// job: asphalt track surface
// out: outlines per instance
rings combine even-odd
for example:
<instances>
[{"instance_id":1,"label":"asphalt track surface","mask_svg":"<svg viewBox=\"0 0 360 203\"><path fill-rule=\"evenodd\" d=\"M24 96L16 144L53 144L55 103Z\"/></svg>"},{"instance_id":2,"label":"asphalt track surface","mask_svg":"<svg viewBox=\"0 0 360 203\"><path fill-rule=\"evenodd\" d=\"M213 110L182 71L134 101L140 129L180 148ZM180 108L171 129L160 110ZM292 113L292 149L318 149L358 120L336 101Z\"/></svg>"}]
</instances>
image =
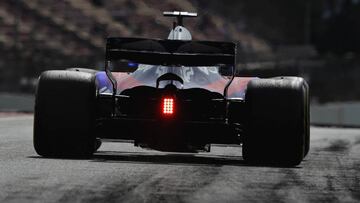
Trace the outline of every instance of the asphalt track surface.
<instances>
[{"instance_id":1,"label":"asphalt track surface","mask_svg":"<svg viewBox=\"0 0 360 203\"><path fill-rule=\"evenodd\" d=\"M131 143L117 143L105 142L92 159L79 160L63 159L47 159L38 156L33 149L32 142L32 116L0 116L0 202L250 202L360 202L360 129L319 128L315 127L311 128L311 147L310 154L298 167L288 168L246 165L241 159L241 147L228 147L212 146L212 153L189 154L165 153L137 148L133 147Z\"/></svg>"}]
</instances>

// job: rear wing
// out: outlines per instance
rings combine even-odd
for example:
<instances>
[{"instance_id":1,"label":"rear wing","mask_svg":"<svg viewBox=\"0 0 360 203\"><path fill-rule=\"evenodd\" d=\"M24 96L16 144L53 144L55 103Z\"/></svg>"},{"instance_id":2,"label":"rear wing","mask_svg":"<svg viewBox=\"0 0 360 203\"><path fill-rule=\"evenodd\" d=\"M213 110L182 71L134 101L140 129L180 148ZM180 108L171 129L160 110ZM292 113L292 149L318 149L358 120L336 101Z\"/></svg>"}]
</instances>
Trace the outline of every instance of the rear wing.
<instances>
[{"instance_id":1,"label":"rear wing","mask_svg":"<svg viewBox=\"0 0 360 203\"><path fill-rule=\"evenodd\" d=\"M126 60L138 63L157 65L164 65L168 66L172 65L179 66L207 66L223 64L230 65L235 65L236 44L231 42L198 41L167 40L136 38L108 38L106 46L106 61L117 60Z\"/></svg>"}]
</instances>

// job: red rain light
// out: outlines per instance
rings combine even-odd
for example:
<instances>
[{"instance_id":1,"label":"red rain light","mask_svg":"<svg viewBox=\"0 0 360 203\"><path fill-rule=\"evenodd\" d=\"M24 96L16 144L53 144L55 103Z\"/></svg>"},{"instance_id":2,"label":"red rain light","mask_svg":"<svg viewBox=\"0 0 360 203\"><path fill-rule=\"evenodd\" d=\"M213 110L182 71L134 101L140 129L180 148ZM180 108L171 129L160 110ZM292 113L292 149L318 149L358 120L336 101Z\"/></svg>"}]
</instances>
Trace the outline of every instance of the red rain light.
<instances>
[{"instance_id":1,"label":"red rain light","mask_svg":"<svg viewBox=\"0 0 360 203\"><path fill-rule=\"evenodd\" d=\"M172 98L164 98L163 100L162 107L162 111L164 115L172 115L174 112L174 99Z\"/></svg>"}]
</instances>

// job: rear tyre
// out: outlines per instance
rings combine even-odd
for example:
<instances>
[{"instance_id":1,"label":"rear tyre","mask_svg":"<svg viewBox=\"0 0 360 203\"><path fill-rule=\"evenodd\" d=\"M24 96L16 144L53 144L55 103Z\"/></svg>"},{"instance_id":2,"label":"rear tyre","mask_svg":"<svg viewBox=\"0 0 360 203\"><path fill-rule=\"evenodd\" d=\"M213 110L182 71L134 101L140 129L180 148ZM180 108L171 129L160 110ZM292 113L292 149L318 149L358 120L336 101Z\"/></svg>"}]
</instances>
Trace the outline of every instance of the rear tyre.
<instances>
[{"instance_id":1,"label":"rear tyre","mask_svg":"<svg viewBox=\"0 0 360 203\"><path fill-rule=\"evenodd\" d=\"M39 78L36 94L34 118L34 133L33 142L35 150L39 155L46 157L66 157L70 158L85 157L91 156L96 149L94 129L95 125L95 103L96 93L95 74L71 71L45 71Z\"/></svg>"},{"instance_id":2,"label":"rear tyre","mask_svg":"<svg viewBox=\"0 0 360 203\"><path fill-rule=\"evenodd\" d=\"M243 139L243 156L244 160L250 163L286 165L297 165L301 163L308 149L309 137L308 106L308 87L306 83L302 78L296 77L278 77L280 78L263 79L259 79L249 82L247 89L245 101L247 108L248 117L245 126L245 131Z\"/></svg>"}]
</instances>

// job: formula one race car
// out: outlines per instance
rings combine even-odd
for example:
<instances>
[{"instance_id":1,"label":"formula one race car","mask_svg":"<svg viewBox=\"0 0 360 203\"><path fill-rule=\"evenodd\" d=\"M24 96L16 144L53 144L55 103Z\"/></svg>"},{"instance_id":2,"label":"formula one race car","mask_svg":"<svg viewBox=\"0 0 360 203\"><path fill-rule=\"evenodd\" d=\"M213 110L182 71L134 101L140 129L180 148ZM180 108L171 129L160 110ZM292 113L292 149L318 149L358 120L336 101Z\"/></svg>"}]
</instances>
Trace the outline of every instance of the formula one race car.
<instances>
[{"instance_id":1,"label":"formula one race car","mask_svg":"<svg viewBox=\"0 0 360 203\"><path fill-rule=\"evenodd\" d=\"M43 72L39 79L37 88L34 121L34 148L39 155L46 157L90 157L100 145L100 139L109 139L132 140L136 146L163 151L184 152L210 151L211 144L235 144L242 145L243 159L249 163L292 165L299 165L309 150L309 96L307 83L301 77L280 77L264 79L249 77L235 77L236 53L236 44L231 42L199 41L192 40L191 34L183 25L183 17L196 17L197 13L177 12L164 12L165 16L175 17L177 19L167 39L121 38L108 38L106 46L106 59L104 71L76 68Z\"/></svg>"}]
</instances>

